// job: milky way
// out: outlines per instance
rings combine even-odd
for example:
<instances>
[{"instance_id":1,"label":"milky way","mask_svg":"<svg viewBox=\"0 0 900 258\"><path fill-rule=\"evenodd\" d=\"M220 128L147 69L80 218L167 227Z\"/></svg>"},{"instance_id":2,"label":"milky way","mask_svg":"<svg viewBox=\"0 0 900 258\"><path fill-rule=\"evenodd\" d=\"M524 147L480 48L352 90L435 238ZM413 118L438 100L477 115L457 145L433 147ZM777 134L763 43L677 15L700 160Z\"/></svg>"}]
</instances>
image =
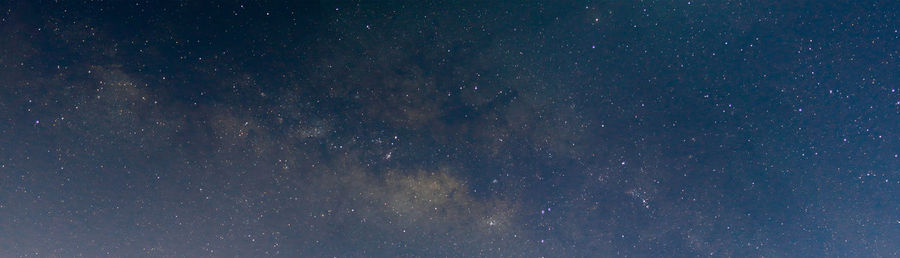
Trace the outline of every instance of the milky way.
<instances>
[{"instance_id":1,"label":"milky way","mask_svg":"<svg viewBox=\"0 0 900 258\"><path fill-rule=\"evenodd\" d=\"M38 3L22 1L3 7L0 25L0 257L179 257L419 257L796 256L900 256L900 122L900 22L898 4L890 1L856 1L852 3L669 2L645 1L557 3L443 2L308 3L248 2L199 3L90 2Z\"/></svg>"}]
</instances>

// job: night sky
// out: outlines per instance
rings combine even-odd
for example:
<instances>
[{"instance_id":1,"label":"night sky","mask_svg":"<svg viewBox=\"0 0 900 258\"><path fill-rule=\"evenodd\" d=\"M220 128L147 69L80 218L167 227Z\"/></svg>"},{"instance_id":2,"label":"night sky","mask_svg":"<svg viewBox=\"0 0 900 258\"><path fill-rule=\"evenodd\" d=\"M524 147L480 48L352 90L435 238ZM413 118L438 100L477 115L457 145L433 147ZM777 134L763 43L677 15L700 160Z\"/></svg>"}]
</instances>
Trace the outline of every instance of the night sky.
<instances>
[{"instance_id":1,"label":"night sky","mask_svg":"<svg viewBox=\"0 0 900 258\"><path fill-rule=\"evenodd\" d=\"M498 1L394 2L120 1L11 1L0 6L0 257L607 257L723 257L898 257L900 248L900 1L643 1L507 2Z\"/></svg>"}]
</instances>

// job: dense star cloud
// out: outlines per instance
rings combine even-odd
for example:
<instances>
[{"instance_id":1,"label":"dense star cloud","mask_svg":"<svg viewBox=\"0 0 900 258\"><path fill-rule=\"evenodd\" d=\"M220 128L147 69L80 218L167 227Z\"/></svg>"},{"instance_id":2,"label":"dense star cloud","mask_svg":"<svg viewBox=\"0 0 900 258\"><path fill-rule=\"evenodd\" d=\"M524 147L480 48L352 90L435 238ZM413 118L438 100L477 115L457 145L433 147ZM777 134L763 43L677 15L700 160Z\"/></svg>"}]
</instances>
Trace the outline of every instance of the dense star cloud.
<instances>
[{"instance_id":1,"label":"dense star cloud","mask_svg":"<svg viewBox=\"0 0 900 258\"><path fill-rule=\"evenodd\" d=\"M889 1L766 3L760 2L644 1L563 3L339 2L330 3L71 2L35 3L20 1L3 7L0 34L0 256L227 257L414 256L433 257L778 256L899 256L900 244L900 136L894 128L900 125L899 5Z\"/></svg>"}]
</instances>

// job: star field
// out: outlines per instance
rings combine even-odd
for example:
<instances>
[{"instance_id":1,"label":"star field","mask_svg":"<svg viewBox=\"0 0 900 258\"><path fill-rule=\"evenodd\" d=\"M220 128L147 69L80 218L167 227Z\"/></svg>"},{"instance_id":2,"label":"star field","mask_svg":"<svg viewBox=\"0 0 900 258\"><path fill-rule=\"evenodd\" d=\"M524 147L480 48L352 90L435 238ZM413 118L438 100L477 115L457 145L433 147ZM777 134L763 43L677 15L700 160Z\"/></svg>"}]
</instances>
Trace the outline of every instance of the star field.
<instances>
[{"instance_id":1,"label":"star field","mask_svg":"<svg viewBox=\"0 0 900 258\"><path fill-rule=\"evenodd\" d=\"M527 3L430 1L408 2L293 2L17 1L0 9L0 257L625 257L759 256L798 257L900 257L900 23L900 5L891 1L818 2L714 1L599 1Z\"/></svg>"}]
</instances>

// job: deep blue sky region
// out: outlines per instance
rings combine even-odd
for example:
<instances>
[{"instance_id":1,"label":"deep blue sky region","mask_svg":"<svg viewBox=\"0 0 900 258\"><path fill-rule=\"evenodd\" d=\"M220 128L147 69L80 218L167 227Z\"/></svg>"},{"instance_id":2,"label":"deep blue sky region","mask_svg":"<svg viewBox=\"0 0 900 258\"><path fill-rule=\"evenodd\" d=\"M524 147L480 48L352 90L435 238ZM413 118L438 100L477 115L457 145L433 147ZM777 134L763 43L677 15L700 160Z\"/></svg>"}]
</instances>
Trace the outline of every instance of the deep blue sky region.
<instances>
[{"instance_id":1,"label":"deep blue sky region","mask_svg":"<svg viewBox=\"0 0 900 258\"><path fill-rule=\"evenodd\" d=\"M0 5L0 257L738 257L900 257L900 1L634 1L216 1L10 1Z\"/></svg>"}]
</instances>

